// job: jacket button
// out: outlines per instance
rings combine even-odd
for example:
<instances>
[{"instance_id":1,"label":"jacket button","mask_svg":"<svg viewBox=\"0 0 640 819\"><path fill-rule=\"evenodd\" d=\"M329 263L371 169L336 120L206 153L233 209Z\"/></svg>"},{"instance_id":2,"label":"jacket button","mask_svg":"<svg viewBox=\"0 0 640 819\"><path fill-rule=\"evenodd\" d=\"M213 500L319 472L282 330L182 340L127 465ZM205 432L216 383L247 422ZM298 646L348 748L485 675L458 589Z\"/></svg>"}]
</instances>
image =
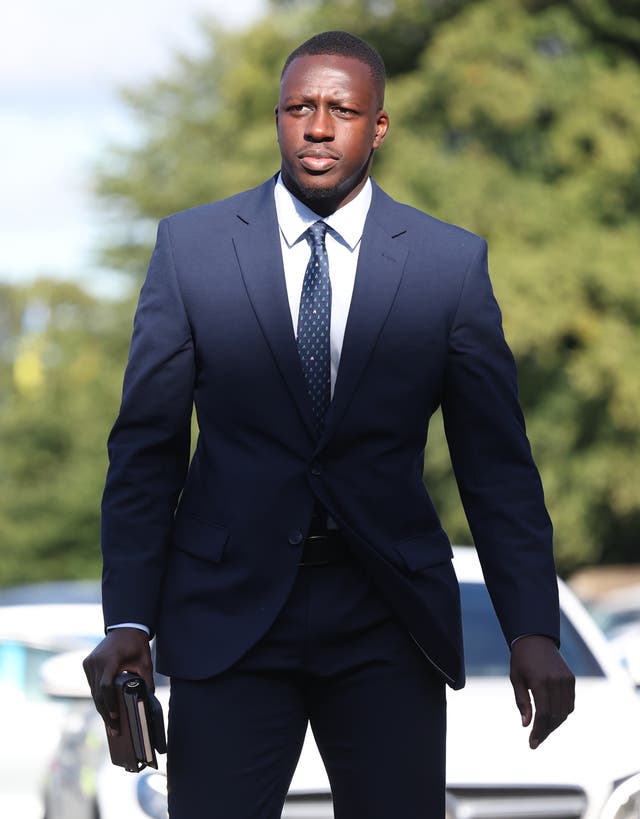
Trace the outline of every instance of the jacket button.
<instances>
[{"instance_id":1,"label":"jacket button","mask_svg":"<svg viewBox=\"0 0 640 819\"><path fill-rule=\"evenodd\" d=\"M288 540L290 544L295 546L300 544L303 541L304 537L301 531L298 530L294 530L289 533Z\"/></svg>"},{"instance_id":2,"label":"jacket button","mask_svg":"<svg viewBox=\"0 0 640 819\"><path fill-rule=\"evenodd\" d=\"M314 461L311 465L311 471L312 475L316 476L320 476L322 473L322 468L320 464L318 462Z\"/></svg>"}]
</instances>

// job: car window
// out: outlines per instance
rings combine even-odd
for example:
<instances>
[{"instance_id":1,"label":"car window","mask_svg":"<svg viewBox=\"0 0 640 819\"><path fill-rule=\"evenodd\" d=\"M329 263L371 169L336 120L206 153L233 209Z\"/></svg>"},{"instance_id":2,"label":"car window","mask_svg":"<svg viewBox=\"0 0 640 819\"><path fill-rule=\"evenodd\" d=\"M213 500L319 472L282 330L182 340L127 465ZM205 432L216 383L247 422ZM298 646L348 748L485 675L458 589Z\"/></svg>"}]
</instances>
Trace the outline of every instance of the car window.
<instances>
[{"instance_id":1,"label":"car window","mask_svg":"<svg viewBox=\"0 0 640 819\"><path fill-rule=\"evenodd\" d=\"M486 586L482 583L470 582L461 582L461 591L466 667L468 676L502 676L509 674L509 651L494 611ZM561 611L561 652L576 676L589 677L605 676L602 669L580 635L565 614Z\"/></svg>"},{"instance_id":2,"label":"car window","mask_svg":"<svg viewBox=\"0 0 640 819\"><path fill-rule=\"evenodd\" d=\"M614 612L596 609L592 613L596 621L604 632L608 635L612 634L628 625L631 625L640 621L640 612L634 609L627 609Z\"/></svg>"},{"instance_id":3,"label":"car window","mask_svg":"<svg viewBox=\"0 0 640 819\"><path fill-rule=\"evenodd\" d=\"M5 695L33 701L43 699L44 695L41 689L39 675L41 666L46 660L55 655L55 651L27 646L19 642L12 641L0 642L0 689Z\"/></svg>"}]
</instances>

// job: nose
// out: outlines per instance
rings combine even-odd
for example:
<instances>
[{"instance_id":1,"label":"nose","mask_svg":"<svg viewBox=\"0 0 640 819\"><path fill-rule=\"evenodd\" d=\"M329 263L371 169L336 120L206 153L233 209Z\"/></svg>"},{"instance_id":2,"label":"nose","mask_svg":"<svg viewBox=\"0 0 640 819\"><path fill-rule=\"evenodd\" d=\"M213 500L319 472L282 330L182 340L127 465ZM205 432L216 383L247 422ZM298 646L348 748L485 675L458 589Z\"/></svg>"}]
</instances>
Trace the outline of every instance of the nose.
<instances>
[{"instance_id":1,"label":"nose","mask_svg":"<svg viewBox=\"0 0 640 819\"><path fill-rule=\"evenodd\" d=\"M334 136L333 124L330 113L325 107L319 106L308 119L305 137L308 141L319 142L333 140Z\"/></svg>"}]
</instances>

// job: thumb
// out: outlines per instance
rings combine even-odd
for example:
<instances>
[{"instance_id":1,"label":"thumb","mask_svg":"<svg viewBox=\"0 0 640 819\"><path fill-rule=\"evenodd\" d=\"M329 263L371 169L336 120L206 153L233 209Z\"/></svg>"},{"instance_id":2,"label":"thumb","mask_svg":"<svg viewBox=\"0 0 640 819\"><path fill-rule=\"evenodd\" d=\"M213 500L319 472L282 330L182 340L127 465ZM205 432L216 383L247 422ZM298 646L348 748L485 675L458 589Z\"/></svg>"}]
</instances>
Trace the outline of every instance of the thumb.
<instances>
[{"instance_id":1,"label":"thumb","mask_svg":"<svg viewBox=\"0 0 640 819\"><path fill-rule=\"evenodd\" d=\"M531 701L528 688L522 679L512 680L516 704L521 716L523 727L527 727L531 722L533 714Z\"/></svg>"}]
</instances>

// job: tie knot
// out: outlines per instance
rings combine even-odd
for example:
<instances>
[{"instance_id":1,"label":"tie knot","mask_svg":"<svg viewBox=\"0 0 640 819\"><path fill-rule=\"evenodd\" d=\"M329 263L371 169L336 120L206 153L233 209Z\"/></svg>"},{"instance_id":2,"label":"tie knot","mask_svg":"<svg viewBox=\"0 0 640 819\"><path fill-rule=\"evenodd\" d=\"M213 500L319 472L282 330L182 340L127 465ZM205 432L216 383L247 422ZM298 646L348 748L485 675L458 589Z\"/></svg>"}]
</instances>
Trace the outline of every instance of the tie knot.
<instances>
[{"instance_id":1,"label":"tie knot","mask_svg":"<svg viewBox=\"0 0 640 819\"><path fill-rule=\"evenodd\" d=\"M310 242L313 248L318 249L323 249L324 247L325 236L328 228L328 225L323 221L319 220L310 226L307 231Z\"/></svg>"}]
</instances>

